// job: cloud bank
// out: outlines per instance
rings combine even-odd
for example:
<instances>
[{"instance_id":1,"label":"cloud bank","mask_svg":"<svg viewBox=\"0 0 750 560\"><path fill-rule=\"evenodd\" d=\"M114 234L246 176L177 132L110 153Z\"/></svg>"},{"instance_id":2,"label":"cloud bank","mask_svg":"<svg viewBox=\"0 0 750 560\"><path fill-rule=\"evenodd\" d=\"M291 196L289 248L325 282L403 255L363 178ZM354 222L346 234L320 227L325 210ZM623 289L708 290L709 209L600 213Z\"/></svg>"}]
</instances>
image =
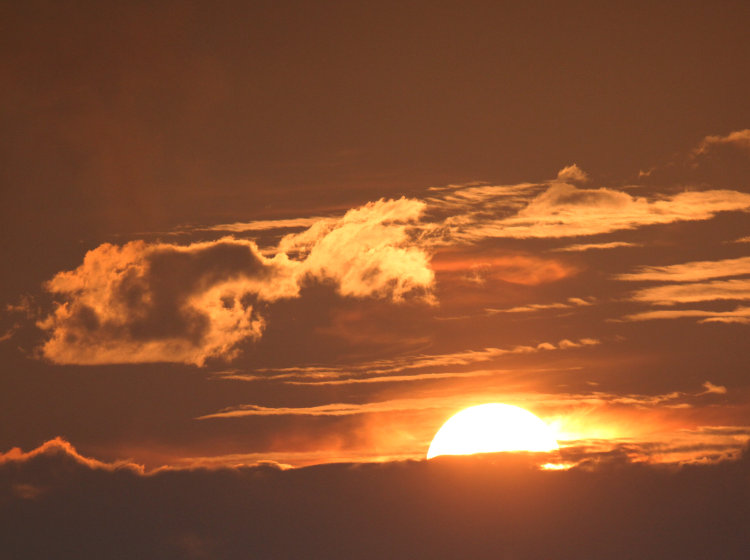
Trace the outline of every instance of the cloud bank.
<instances>
[{"instance_id":1,"label":"cloud bank","mask_svg":"<svg viewBox=\"0 0 750 560\"><path fill-rule=\"evenodd\" d=\"M4 528L3 552L11 558L41 559L106 558L289 558L560 558L743 558L749 546L750 498L747 482L750 466L748 452L735 461L670 468L631 463L628 445L610 452L571 451L557 459L580 464L566 471L539 471L532 455L509 454L361 465L335 464L287 470L268 465L255 467L167 469L145 475L133 469L95 468L71 447L56 446L25 458L0 462L0 522Z\"/></svg>"}]
</instances>

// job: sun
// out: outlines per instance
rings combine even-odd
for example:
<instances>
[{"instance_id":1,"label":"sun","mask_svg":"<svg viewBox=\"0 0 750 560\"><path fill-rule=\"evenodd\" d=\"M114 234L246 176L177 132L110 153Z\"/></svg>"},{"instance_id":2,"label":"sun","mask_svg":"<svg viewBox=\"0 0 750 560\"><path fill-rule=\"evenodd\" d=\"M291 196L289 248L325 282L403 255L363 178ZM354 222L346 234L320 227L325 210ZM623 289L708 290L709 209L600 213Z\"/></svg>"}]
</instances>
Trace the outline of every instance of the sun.
<instances>
[{"instance_id":1,"label":"sun","mask_svg":"<svg viewBox=\"0 0 750 560\"><path fill-rule=\"evenodd\" d=\"M520 407L497 403L489 403L470 407L459 412L447 420L434 437L427 453L427 459L442 455L462 455L506 451L549 451L559 448L551 428L535 415Z\"/></svg>"}]
</instances>

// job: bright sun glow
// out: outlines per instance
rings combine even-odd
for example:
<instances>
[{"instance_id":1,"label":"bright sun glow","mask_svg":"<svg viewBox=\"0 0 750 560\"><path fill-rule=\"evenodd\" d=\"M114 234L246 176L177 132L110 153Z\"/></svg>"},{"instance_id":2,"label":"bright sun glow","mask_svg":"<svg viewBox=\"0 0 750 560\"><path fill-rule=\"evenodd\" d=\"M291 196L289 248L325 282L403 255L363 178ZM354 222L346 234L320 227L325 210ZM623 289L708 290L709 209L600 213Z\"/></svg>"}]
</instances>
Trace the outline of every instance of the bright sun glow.
<instances>
[{"instance_id":1,"label":"bright sun glow","mask_svg":"<svg viewBox=\"0 0 750 560\"><path fill-rule=\"evenodd\" d=\"M496 403L489 403L468 408L459 412L446 421L434 437L427 454L427 459L442 455L461 455L505 451L550 451L558 448L558 444L550 427L532 413L519 407Z\"/></svg>"}]
</instances>

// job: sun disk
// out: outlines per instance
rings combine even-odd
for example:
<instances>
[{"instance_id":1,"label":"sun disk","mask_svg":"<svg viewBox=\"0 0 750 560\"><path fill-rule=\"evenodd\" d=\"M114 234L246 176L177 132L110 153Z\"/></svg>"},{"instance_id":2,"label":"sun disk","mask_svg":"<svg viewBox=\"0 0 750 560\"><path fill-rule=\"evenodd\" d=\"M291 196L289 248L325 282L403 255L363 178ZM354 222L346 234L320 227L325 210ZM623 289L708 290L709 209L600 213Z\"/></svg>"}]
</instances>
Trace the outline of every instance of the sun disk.
<instances>
[{"instance_id":1,"label":"sun disk","mask_svg":"<svg viewBox=\"0 0 750 560\"><path fill-rule=\"evenodd\" d=\"M551 428L535 415L520 407L497 403L489 403L470 407L459 412L446 421L434 437L427 454L427 459L442 455L461 455L507 451L551 451L559 447Z\"/></svg>"}]
</instances>

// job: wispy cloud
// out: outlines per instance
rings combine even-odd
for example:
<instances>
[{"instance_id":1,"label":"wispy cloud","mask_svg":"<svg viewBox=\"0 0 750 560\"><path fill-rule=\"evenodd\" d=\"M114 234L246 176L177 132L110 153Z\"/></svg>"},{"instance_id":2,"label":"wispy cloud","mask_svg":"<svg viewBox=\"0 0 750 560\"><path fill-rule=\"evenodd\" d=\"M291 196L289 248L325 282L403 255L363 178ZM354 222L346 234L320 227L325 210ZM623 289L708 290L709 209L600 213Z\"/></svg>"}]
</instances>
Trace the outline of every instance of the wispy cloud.
<instances>
[{"instance_id":1,"label":"wispy cloud","mask_svg":"<svg viewBox=\"0 0 750 560\"><path fill-rule=\"evenodd\" d=\"M693 157L704 155L717 146L734 146L741 149L750 150L750 129L742 129L744 130L734 131L725 136L715 135L709 135L703 138L699 145L692 152Z\"/></svg>"},{"instance_id":2,"label":"wispy cloud","mask_svg":"<svg viewBox=\"0 0 750 560\"><path fill-rule=\"evenodd\" d=\"M621 274L616 277L621 280L632 281L655 281L678 282L687 282L750 274L750 257L739 258L714 261L695 261L686 263L663 266L648 266L639 268L634 273Z\"/></svg>"},{"instance_id":3,"label":"wispy cloud","mask_svg":"<svg viewBox=\"0 0 750 560\"><path fill-rule=\"evenodd\" d=\"M716 311L692 309L658 310L654 310L625 315L622 320L633 321L639 321L665 319L696 318L700 318L702 323L727 323L750 324L750 307L738 307L732 311Z\"/></svg>"},{"instance_id":4,"label":"wispy cloud","mask_svg":"<svg viewBox=\"0 0 750 560\"><path fill-rule=\"evenodd\" d=\"M633 272L616 276L617 279L632 282L662 282L658 285L639 289L631 293L629 297L632 301L649 304L653 306L671 306L722 301L750 301L750 257L712 261L698 261L662 266L652 266L640 267ZM746 307L738 307L733 311L718 311L710 309L659 309L627 314L622 319L628 321L638 321L664 319L697 318L700 323L726 323L745 324L749 323Z\"/></svg>"},{"instance_id":5,"label":"wispy cloud","mask_svg":"<svg viewBox=\"0 0 750 560\"><path fill-rule=\"evenodd\" d=\"M259 369L257 373L247 374L235 371L217 372L215 376L219 378L252 381L274 379L297 385L305 384L338 385L348 384L430 380L446 378L484 376L499 372L497 369L481 371L461 372L435 372L440 368L466 366L489 362L508 355L531 354L543 351L562 350L594 346L600 344L599 340L592 338L582 338L576 341L564 339L556 343L544 342L533 345L521 345L505 349L501 348L488 348L443 354L407 356L388 360L380 360L342 366L313 366L272 369ZM406 375L396 375L404 372L427 369L431 371Z\"/></svg>"},{"instance_id":6,"label":"wispy cloud","mask_svg":"<svg viewBox=\"0 0 750 560\"><path fill-rule=\"evenodd\" d=\"M659 224L710 219L721 211L750 210L750 194L727 190L691 191L651 198L632 196L625 192L607 188L582 189L567 183L556 182L550 184L513 213L514 207L504 207L502 213L482 200L485 195L490 200L490 191L476 191L470 200L462 200L455 207L456 212L444 221L452 239L463 242L473 242L490 238L556 238L595 235ZM524 193L534 192L530 187L525 186Z\"/></svg>"},{"instance_id":7,"label":"wispy cloud","mask_svg":"<svg viewBox=\"0 0 750 560\"><path fill-rule=\"evenodd\" d=\"M552 249L553 251L564 252L580 252L592 250L604 250L627 247L636 247L641 246L641 244L626 242L607 242L605 243L576 244Z\"/></svg>"},{"instance_id":8,"label":"wispy cloud","mask_svg":"<svg viewBox=\"0 0 750 560\"><path fill-rule=\"evenodd\" d=\"M710 382L711 381L707 381L702 384L705 389L705 393L723 394L727 394L727 388L724 386L716 385Z\"/></svg>"},{"instance_id":9,"label":"wispy cloud","mask_svg":"<svg viewBox=\"0 0 750 560\"><path fill-rule=\"evenodd\" d=\"M632 300L659 305L672 305L684 303L704 302L722 300L750 300L750 279L731 279L729 280L714 280L716 281L665 285L642 289L635 292L632 296Z\"/></svg>"},{"instance_id":10,"label":"wispy cloud","mask_svg":"<svg viewBox=\"0 0 750 560\"><path fill-rule=\"evenodd\" d=\"M569 309L577 307L588 306L593 305L593 298L588 299L571 297L573 298L568 298L566 302L557 302L546 304L531 304L522 306L518 306L510 308L500 309L486 308L486 311L491 314L510 313L527 313L547 310L564 309Z\"/></svg>"},{"instance_id":11,"label":"wispy cloud","mask_svg":"<svg viewBox=\"0 0 750 560\"><path fill-rule=\"evenodd\" d=\"M357 403L335 403L315 406L301 407L268 407L257 405L241 405L237 407L231 407L215 413L201 416L196 419L201 420L223 418L233 418L251 416L344 416L373 413L377 413L440 408L446 405L446 398L418 398L416 399L397 399L385 401L356 404Z\"/></svg>"},{"instance_id":12,"label":"wispy cloud","mask_svg":"<svg viewBox=\"0 0 750 560\"><path fill-rule=\"evenodd\" d=\"M320 216L316 217L308 217L270 220L258 220L246 222L238 222L190 228L190 231L212 231L238 233L255 232L261 231L276 230L302 229L311 227L319 222L328 222L335 223L337 218Z\"/></svg>"},{"instance_id":13,"label":"wispy cloud","mask_svg":"<svg viewBox=\"0 0 750 560\"><path fill-rule=\"evenodd\" d=\"M660 394L622 394L599 391L588 393L568 393L516 392L512 390L501 393L484 391L478 394L474 392L444 396L429 396L358 403L335 403L297 407L282 406L272 407L254 404L250 404L228 407L214 413L200 416L198 420L255 416L349 416L354 415L437 409L459 410L476 404L498 401L517 404L524 407L550 409L576 407L580 409L618 405L636 408L648 408L656 406L665 406L675 408L690 408L697 400L724 395L727 391L706 381L702 386L703 391L688 392L684 391L676 391Z\"/></svg>"}]
</instances>

